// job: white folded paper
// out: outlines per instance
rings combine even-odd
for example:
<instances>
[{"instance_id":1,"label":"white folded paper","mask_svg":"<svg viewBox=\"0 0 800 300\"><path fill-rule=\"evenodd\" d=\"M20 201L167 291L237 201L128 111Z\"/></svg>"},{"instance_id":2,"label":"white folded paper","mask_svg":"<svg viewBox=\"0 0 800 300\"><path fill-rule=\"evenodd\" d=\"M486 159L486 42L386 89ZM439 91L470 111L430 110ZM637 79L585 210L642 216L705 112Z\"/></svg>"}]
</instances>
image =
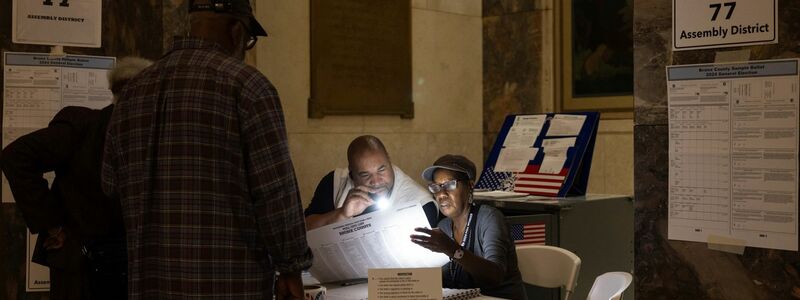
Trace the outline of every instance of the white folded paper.
<instances>
[{"instance_id":1,"label":"white folded paper","mask_svg":"<svg viewBox=\"0 0 800 300\"><path fill-rule=\"evenodd\" d=\"M410 235L415 234L414 227L430 227L420 203L402 203L386 209L312 230L307 233L308 244L314 255L314 262L309 272L322 283L359 278L367 278L369 268L406 268L441 267L449 261L446 255L428 250L411 242Z\"/></svg>"}]
</instances>

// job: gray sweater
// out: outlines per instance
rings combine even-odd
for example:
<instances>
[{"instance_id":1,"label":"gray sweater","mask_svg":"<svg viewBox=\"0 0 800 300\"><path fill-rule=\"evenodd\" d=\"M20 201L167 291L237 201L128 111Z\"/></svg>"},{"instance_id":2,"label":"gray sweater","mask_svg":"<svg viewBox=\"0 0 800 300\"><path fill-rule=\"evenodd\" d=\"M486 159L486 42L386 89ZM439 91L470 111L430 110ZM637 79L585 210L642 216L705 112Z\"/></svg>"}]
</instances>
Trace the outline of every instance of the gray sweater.
<instances>
[{"instance_id":1,"label":"gray sweater","mask_svg":"<svg viewBox=\"0 0 800 300\"><path fill-rule=\"evenodd\" d=\"M473 219L464 249L498 265L505 273L503 282L495 286L487 286L480 282L476 282L471 275L464 270L456 262L449 262L442 267L443 281L444 287L464 289L469 288L480 288L483 295L512 299L524 299L524 294L520 271L518 267L515 246L511 238L502 213L492 206L481 205L473 208L479 210ZM452 222L451 218L445 218L439 222L438 226L444 233L453 238Z\"/></svg>"}]
</instances>

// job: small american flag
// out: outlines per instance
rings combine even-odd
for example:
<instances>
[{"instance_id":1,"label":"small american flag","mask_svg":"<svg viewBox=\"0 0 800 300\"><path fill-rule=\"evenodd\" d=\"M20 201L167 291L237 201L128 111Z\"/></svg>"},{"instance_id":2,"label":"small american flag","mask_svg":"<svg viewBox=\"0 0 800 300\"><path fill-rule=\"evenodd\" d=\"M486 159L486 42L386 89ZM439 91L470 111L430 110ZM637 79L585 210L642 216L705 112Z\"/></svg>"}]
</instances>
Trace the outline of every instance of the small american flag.
<instances>
[{"instance_id":1,"label":"small american flag","mask_svg":"<svg viewBox=\"0 0 800 300\"><path fill-rule=\"evenodd\" d=\"M479 189L495 190L512 191L513 189L513 180L514 180L512 172L495 172L493 167L486 167L482 172L478 182L475 187Z\"/></svg>"},{"instance_id":2,"label":"small american flag","mask_svg":"<svg viewBox=\"0 0 800 300\"><path fill-rule=\"evenodd\" d=\"M545 223L541 222L540 223L518 224L510 224L511 237L514 241L516 245L527 244L531 244L546 245L546 227Z\"/></svg>"},{"instance_id":3,"label":"small american flag","mask_svg":"<svg viewBox=\"0 0 800 300\"><path fill-rule=\"evenodd\" d=\"M561 188L566 177L566 173L570 170L563 168L559 174L539 174L540 165L529 165L524 172L515 174L514 192L525 192L529 194L548 196L557 196Z\"/></svg>"},{"instance_id":4,"label":"small american flag","mask_svg":"<svg viewBox=\"0 0 800 300\"><path fill-rule=\"evenodd\" d=\"M551 196L557 196L565 180L568 169L564 168L559 174L539 174L539 165L529 165L524 172L519 173L505 172L494 172L493 167L484 168L476 188L481 189L522 192L534 195Z\"/></svg>"}]
</instances>

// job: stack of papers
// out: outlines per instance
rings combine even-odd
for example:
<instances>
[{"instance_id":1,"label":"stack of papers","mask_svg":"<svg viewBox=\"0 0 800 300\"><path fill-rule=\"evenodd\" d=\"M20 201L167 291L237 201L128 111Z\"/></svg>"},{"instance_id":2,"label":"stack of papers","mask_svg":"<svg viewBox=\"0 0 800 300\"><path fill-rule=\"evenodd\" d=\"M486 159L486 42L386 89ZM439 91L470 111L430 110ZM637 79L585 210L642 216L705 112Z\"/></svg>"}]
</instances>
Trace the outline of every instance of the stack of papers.
<instances>
[{"instance_id":1,"label":"stack of papers","mask_svg":"<svg viewBox=\"0 0 800 300\"><path fill-rule=\"evenodd\" d=\"M497 190L495 191L478 191L474 192L474 196L478 198L482 198L501 199L510 198L525 197L530 195L526 193L509 191L503 191Z\"/></svg>"}]
</instances>

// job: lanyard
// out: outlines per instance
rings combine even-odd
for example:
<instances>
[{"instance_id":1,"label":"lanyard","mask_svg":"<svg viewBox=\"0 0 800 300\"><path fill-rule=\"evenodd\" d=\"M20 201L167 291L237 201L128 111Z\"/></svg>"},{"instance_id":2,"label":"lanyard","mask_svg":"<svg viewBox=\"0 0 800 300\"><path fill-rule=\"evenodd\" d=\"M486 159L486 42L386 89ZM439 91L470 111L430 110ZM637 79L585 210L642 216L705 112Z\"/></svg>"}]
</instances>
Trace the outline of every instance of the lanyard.
<instances>
[{"instance_id":1,"label":"lanyard","mask_svg":"<svg viewBox=\"0 0 800 300\"><path fill-rule=\"evenodd\" d=\"M470 228L472 224L472 220L474 215L474 205L472 205L469 212L467 221L460 246L460 249L464 249L467 240L469 235ZM455 264L451 258L449 269L452 281L456 281L455 277L460 268L456 268ZM455 230L454 223L451 219L451 224L452 234L451 238L455 239L454 238Z\"/></svg>"}]
</instances>

